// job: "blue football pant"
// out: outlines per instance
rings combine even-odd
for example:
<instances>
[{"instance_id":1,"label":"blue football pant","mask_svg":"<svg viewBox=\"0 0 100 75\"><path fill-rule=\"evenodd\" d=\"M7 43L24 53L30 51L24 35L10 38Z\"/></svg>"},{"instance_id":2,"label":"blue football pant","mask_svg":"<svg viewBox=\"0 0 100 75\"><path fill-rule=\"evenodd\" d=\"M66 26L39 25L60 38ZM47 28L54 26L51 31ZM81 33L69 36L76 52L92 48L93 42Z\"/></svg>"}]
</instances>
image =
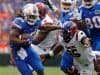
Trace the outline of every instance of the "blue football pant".
<instances>
[{"instance_id":1,"label":"blue football pant","mask_svg":"<svg viewBox=\"0 0 100 75\"><path fill-rule=\"evenodd\" d=\"M43 72L44 70L44 68L41 60L39 55L34 51L33 46L32 48L31 46L24 49L27 51L28 55L25 59L26 60L17 59L15 58L16 65L18 69L22 74L23 75L33 75L31 70L30 69L28 65L29 65L37 72Z\"/></svg>"},{"instance_id":2,"label":"blue football pant","mask_svg":"<svg viewBox=\"0 0 100 75\"><path fill-rule=\"evenodd\" d=\"M73 57L66 52L68 51L65 51L62 56L61 63L60 68L61 66L61 70L65 71L73 66Z\"/></svg>"}]
</instances>

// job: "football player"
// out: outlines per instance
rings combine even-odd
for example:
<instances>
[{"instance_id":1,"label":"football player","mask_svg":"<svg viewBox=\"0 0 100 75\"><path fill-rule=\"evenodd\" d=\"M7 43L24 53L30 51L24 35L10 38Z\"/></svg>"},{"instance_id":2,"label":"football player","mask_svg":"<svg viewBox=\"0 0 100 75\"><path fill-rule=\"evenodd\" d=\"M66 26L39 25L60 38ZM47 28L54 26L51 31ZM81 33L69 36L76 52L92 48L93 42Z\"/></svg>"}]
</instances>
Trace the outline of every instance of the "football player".
<instances>
[{"instance_id":1,"label":"football player","mask_svg":"<svg viewBox=\"0 0 100 75\"><path fill-rule=\"evenodd\" d=\"M49 31L45 31L43 30L41 31L40 29L40 32L39 30L35 36L37 40L40 39L44 39L41 41L40 42L38 45L39 48L35 51L37 51L37 53L39 53L41 57L43 57L43 53L46 59L49 58L50 58L50 56L52 56L56 55L57 54L62 50L63 50L63 47L59 45L60 37L58 33L58 30ZM57 25L55 24L54 23L50 16L46 15L46 17L42 20L42 24L51 25ZM56 52L52 49L57 49ZM38 49L41 48L40 50ZM49 55L50 53L50 55L49 57ZM42 49L44 50L41 50ZM52 52L53 51L55 52ZM49 53L49 54L48 54L48 53Z\"/></svg>"},{"instance_id":2,"label":"football player","mask_svg":"<svg viewBox=\"0 0 100 75\"><path fill-rule=\"evenodd\" d=\"M30 46L32 45L30 44L35 42L32 38L32 34L33 36L35 32L39 27L39 29L48 30L61 29L61 27L59 26L51 26L53 27L44 25L41 26L41 20L39 20L39 16L38 9L36 6L36 5L29 3L30 4L26 4L23 8L22 10L23 16L24 17L16 17L14 21L13 22L12 29L11 27L10 34L10 45L12 49L12 55L16 65L18 69L21 73L23 75L33 75L31 69L30 71L29 64L37 73L37 75L44 75L44 69L40 58L38 54L34 51L34 47ZM26 36L27 34L27 38Z\"/></svg>"},{"instance_id":3,"label":"football player","mask_svg":"<svg viewBox=\"0 0 100 75\"><path fill-rule=\"evenodd\" d=\"M36 39L34 40L38 40L39 45L38 46L44 50L36 50L40 55L43 59L43 57L47 58L51 58L49 57L57 54L62 50L64 49L62 49L63 47L59 45L58 40L59 42L58 30L48 31L41 30L37 32ZM36 5L38 8L41 20L42 20L42 24L51 25L53 25L60 26L56 24L58 23L55 23L55 17L52 16L52 12L47 13L46 5L42 3L38 2L37 1ZM54 49L56 49L56 51L52 52L53 50ZM52 51L50 50L52 49ZM50 54L47 54L48 53Z\"/></svg>"},{"instance_id":4,"label":"football player","mask_svg":"<svg viewBox=\"0 0 100 75\"><path fill-rule=\"evenodd\" d=\"M74 58L74 64L78 69L79 74L82 75L93 75L94 69L93 58L94 60L95 56L92 52L92 50L90 40L83 31L78 30L78 29L75 23L71 21L68 21L70 22L66 22L64 25L64 29L65 28L62 32L62 35L63 39L62 43L66 49L69 54ZM65 56L63 59L66 58ZM64 61L67 62L69 61Z\"/></svg>"},{"instance_id":5,"label":"football player","mask_svg":"<svg viewBox=\"0 0 100 75\"><path fill-rule=\"evenodd\" d=\"M73 1L71 0L62 0L60 1L60 5L61 9L59 10L56 8L50 0L45 0L48 2L46 2L49 7L54 11L56 12L56 16L61 22L63 27L63 24L67 21L73 20L74 19L73 14L73 8L74 10L73 5ZM73 57L68 54L67 51L64 51L63 55L62 56L61 65L61 69L66 73L70 75L74 74L70 72L72 72L73 61ZM67 61L67 62L66 63L66 61Z\"/></svg>"},{"instance_id":6,"label":"football player","mask_svg":"<svg viewBox=\"0 0 100 75\"><path fill-rule=\"evenodd\" d=\"M83 0L83 5L80 9L80 11L82 15L81 14L82 18L82 21L84 21L84 28L83 28L86 33L88 34L92 41L92 47L94 51L100 51L100 35L98 34L100 31L100 2L97 0ZM100 61L94 65L98 68L95 69L99 72L100 72L100 70L99 66L100 64L97 64L100 62ZM99 56L97 59L98 61L100 58Z\"/></svg>"}]
</instances>

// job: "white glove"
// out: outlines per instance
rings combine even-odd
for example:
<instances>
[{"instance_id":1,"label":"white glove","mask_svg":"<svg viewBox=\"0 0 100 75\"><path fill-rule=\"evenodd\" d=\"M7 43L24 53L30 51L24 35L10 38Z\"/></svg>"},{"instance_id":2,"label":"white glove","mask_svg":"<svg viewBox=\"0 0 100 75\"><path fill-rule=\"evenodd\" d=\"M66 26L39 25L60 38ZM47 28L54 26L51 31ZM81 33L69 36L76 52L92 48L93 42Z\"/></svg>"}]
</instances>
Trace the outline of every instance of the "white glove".
<instances>
[{"instance_id":1,"label":"white glove","mask_svg":"<svg viewBox=\"0 0 100 75\"><path fill-rule=\"evenodd\" d=\"M78 9L75 9L73 13L73 17L77 20L81 20L81 12L78 12Z\"/></svg>"}]
</instances>

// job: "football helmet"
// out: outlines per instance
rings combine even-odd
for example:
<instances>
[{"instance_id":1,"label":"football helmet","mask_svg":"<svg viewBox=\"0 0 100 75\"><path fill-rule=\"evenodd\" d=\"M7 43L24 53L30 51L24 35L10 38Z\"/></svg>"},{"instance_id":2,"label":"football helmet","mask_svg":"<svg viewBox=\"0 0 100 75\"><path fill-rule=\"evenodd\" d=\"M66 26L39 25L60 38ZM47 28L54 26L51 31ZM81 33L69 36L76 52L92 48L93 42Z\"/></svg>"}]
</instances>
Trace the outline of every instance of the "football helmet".
<instances>
[{"instance_id":1,"label":"football helmet","mask_svg":"<svg viewBox=\"0 0 100 75\"><path fill-rule=\"evenodd\" d=\"M89 8L93 7L98 1L96 0L83 0L83 3L84 7Z\"/></svg>"},{"instance_id":2,"label":"football helmet","mask_svg":"<svg viewBox=\"0 0 100 75\"><path fill-rule=\"evenodd\" d=\"M70 12L68 11L72 10L72 5L73 1L71 0L61 0L60 5L61 3L61 10L64 12Z\"/></svg>"},{"instance_id":3,"label":"football helmet","mask_svg":"<svg viewBox=\"0 0 100 75\"><path fill-rule=\"evenodd\" d=\"M64 28L63 33L63 38L66 43L68 43L73 37L77 31L78 30L77 26L74 22L70 21L68 21L63 24Z\"/></svg>"},{"instance_id":4,"label":"football helmet","mask_svg":"<svg viewBox=\"0 0 100 75\"><path fill-rule=\"evenodd\" d=\"M22 12L23 12L24 19L26 20L29 25L34 25L37 20L39 17L38 9L34 4L30 3L28 4L26 4L23 8Z\"/></svg>"},{"instance_id":5,"label":"football helmet","mask_svg":"<svg viewBox=\"0 0 100 75\"><path fill-rule=\"evenodd\" d=\"M42 20L45 16L47 11L46 6L44 3L38 2L34 4L37 6L39 12L39 16Z\"/></svg>"}]
</instances>

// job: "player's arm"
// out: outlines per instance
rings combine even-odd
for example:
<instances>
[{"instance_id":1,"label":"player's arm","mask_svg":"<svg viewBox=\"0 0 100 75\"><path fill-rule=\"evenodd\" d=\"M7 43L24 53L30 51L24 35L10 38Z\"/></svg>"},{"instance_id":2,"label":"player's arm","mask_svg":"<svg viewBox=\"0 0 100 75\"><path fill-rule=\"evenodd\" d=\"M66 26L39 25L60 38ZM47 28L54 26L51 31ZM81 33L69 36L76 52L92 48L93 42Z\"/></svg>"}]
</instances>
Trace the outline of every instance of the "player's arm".
<instances>
[{"instance_id":1,"label":"player's arm","mask_svg":"<svg viewBox=\"0 0 100 75\"><path fill-rule=\"evenodd\" d=\"M52 31L52 30L63 29L61 26L51 25L42 25L38 28L41 30Z\"/></svg>"},{"instance_id":2,"label":"player's arm","mask_svg":"<svg viewBox=\"0 0 100 75\"><path fill-rule=\"evenodd\" d=\"M83 20L82 19L83 14L81 9L82 8L78 7L77 6L77 2L73 3L76 5L73 5L77 7L75 7L74 8L73 13L73 17L72 21L76 23L79 29L80 30L84 30L85 26L85 24Z\"/></svg>"},{"instance_id":3,"label":"player's arm","mask_svg":"<svg viewBox=\"0 0 100 75\"><path fill-rule=\"evenodd\" d=\"M50 31L48 31L41 30L37 32L34 39L34 44L36 45L40 43L45 39L49 32Z\"/></svg>"},{"instance_id":4,"label":"player's arm","mask_svg":"<svg viewBox=\"0 0 100 75\"><path fill-rule=\"evenodd\" d=\"M55 16L57 18L61 17L60 16L60 12L58 8L53 4L51 0L45 0L44 4L45 2L46 6L47 4L48 6L52 11L56 13Z\"/></svg>"},{"instance_id":5,"label":"player's arm","mask_svg":"<svg viewBox=\"0 0 100 75\"><path fill-rule=\"evenodd\" d=\"M59 30L56 34L56 43L54 47L52 47L53 54L56 55L60 53L60 52L64 50L63 46L61 44L62 39L61 41L60 31ZM51 51L51 53L52 53L52 52Z\"/></svg>"},{"instance_id":6,"label":"player's arm","mask_svg":"<svg viewBox=\"0 0 100 75\"><path fill-rule=\"evenodd\" d=\"M81 20L77 20L75 19L72 21L76 23L79 30L84 30L85 26L85 23Z\"/></svg>"},{"instance_id":7,"label":"player's arm","mask_svg":"<svg viewBox=\"0 0 100 75\"><path fill-rule=\"evenodd\" d=\"M90 37L89 39L83 31L79 33L78 38L79 36L79 41L80 41L82 45L83 43L83 46L87 48L90 47L91 47L91 42Z\"/></svg>"},{"instance_id":8,"label":"player's arm","mask_svg":"<svg viewBox=\"0 0 100 75\"><path fill-rule=\"evenodd\" d=\"M47 5L48 5L49 8L53 11L57 10L56 9L56 8L53 4L51 0L46 0L43 2Z\"/></svg>"},{"instance_id":9,"label":"player's arm","mask_svg":"<svg viewBox=\"0 0 100 75\"><path fill-rule=\"evenodd\" d=\"M85 46L83 47L89 48L87 47L91 47L91 42L90 38L86 37L84 37L81 39L81 43Z\"/></svg>"},{"instance_id":10,"label":"player's arm","mask_svg":"<svg viewBox=\"0 0 100 75\"><path fill-rule=\"evenodd\" d=\"M12 48L11 50L10 48L10 62L11 64L15 64L15 62L13 58Z\"/></svg>"},{"instance_id":11,"label":"player's arm","mask_svg":"<svg viewBox=\"0 0 100 75\"><path fill-rule=\"evenodd\" d=\"M10 42L11 44L20 45L27 45L28 44L28 40L20 39L19 37L21 33L20 29L18 29L18 28L13 26L11 30L10 31Z\"/></svg>"},{"instance_id":12,"label":"player's arm","mask_svg":"<svg viewBox=\"0 0 100 75\"><path fill-rule=\"evenodd\" d=\"M55 56L60 53L60 52L64 50L64 48L61 44L60 41L61 43L61 37L58 35L60 35L59 31L56 33L57 37L56 35L57 38L55 43L51 48L51 49L48 54L45 54L46 59L47 58L51 58L49 57Z\"/></svg>"}]
</instances>

